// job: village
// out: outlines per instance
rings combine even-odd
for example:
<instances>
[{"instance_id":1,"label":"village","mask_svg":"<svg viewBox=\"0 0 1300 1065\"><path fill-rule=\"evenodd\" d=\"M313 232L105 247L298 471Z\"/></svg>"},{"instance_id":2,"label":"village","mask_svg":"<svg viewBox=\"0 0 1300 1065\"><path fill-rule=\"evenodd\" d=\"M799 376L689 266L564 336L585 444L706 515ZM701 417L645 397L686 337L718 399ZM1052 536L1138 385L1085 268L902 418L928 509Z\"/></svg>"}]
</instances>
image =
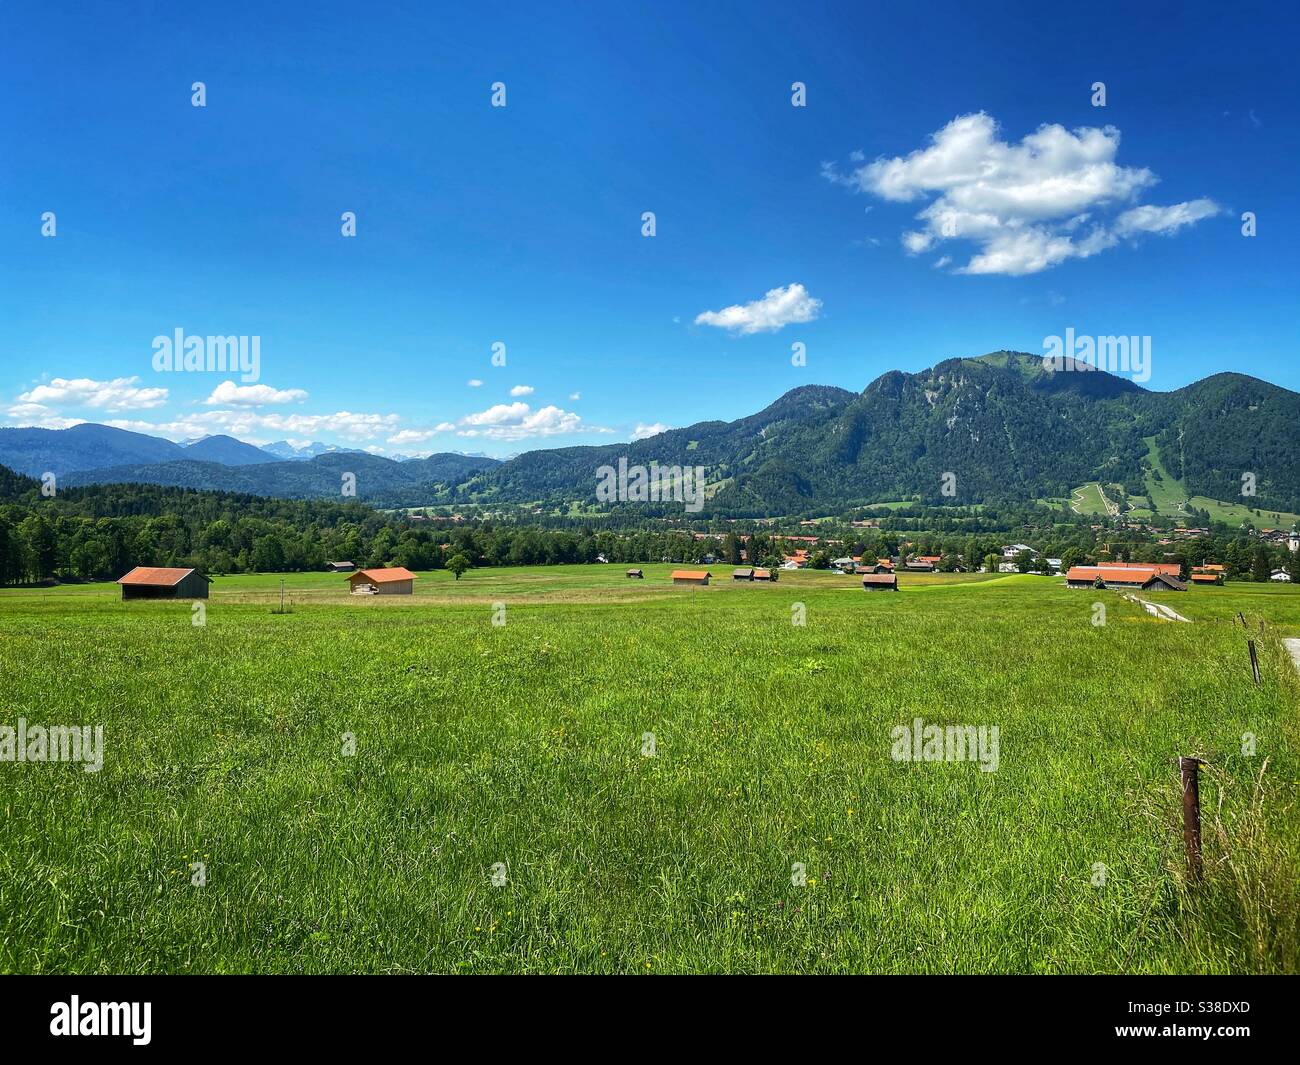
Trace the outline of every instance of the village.
<instances>
[{"instance_id":1,"label":"village","mask_svg":"<svg viewBox=\"0 0 1300 1065\"><path fill-rule=\"evenodd\" d=\"M737 551L741 564L731 570L732 583L775 584L783 572L815 569L857 579L865 591L898 591L900 575L956 573L1030 574L1059 578L1068 589L1116 589L1184 592L1194 586L1220 586L1233 577L1229 566L1221 562L1141 561L1115 556L1104 548L1095 561L1045 556L1025 543L1008 543L980 558L954 554L927 554L906 550L913 545L904 541L900 553L873 557L864 554L830 557L825 548L836 543L811 536L772 536L767 543L768 558L751 560L750 537L739 537ZM136 566L117 580L122 600L205 599L213 579L195 567ZM328 561L325 570L342 576L351 596L412 596L419 575L403 565L359 566L351 561ZM722 565L724 559L710 551L698 557L697 568L673 569L667 577L675 587L706 587L719 576L706 567ZM1291 584L1300 570L1300 531L1294 529L1280 542L1289 557L1289 566L1253 572L1252 580ZM626 568L627 580L645 580L643 567ZM611 559L600 553L595 562L608 565ZM662 563L680 563L683 559L665 556ZM457 580L464 570L455 566ZM1178 557L1169 551L1167 560Z\"/></svg>"}]
</instances>

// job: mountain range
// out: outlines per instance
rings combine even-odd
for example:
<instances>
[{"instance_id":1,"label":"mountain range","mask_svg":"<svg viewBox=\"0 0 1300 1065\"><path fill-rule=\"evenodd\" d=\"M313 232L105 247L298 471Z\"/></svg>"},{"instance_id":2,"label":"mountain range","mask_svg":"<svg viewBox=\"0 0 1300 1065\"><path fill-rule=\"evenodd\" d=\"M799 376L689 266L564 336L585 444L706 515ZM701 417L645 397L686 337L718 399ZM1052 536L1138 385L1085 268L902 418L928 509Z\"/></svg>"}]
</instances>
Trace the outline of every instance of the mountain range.
<instances>
[{"instance_id":1,"label":"mountain range","mask_svg":"<svg viewBox=\"0 0 1300 1065\"><path fill-rule=\"evenodd\" d=\"M33 476L54 470L63 485L138 482L296 498L338 498L344 473L356 475L357 498L387 506L457 503L594 503L598 467L617 463L704 466L709 488L708 511L743 516L797 514L887 501L914 500L938 505L999 501L1067 500L1090 482L1130 500L1129 506L1180 496L1244 502L1249 506L1300 512L1300 394L1242 374L1221 373L1165 394L1080 363L1051 368L1041 356L1006 351L973 358L950 359L917 374L891 370L859 392L814 384L790 390L762 411L739 420L702 422L629 443L536 450L504 460L450 453L400 461L316 444L302 450L284 442L262 448L217 435L185 445L89 423L63 430L0 429L0 464Z\"/></svg>"}]
</instances>

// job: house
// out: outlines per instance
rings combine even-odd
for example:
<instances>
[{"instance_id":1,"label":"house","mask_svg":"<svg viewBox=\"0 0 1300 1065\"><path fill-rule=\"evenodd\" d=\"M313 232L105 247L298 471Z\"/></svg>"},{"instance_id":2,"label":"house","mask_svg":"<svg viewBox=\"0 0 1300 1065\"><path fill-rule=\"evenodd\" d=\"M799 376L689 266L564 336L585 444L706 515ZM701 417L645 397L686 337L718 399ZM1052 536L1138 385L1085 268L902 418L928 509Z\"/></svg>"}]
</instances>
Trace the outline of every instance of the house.
<instances>
[{"instance_id":1,"label":"house","mask_svg":"<svg viewBox=\"0 0 1300 1065\"><path fill-rule=\"evenodd\" d=\"M1271 581L1280 582L1291 582L1291 575L1286 570L1276 570L1271 574L1270 579Z\"/></svg>"},{"instance_id":2,"label":"house","mask_svg":"<svg viewBox=\"0 0 1300 1065\"><path fill-rule=\"evenodd\" d=\"M754 581L754 568L738 568L734 570L732 576L734 580Z\"/></svg>"},{"instance_id":3,"label":"house","mask_svg":"<svg viewBox=\"0 0 1300 1065\"><path fill-rule=\"evenodd\" d=\"M1031 558L1037 558L1037 553L1029 545L1021 544L1013 544L1009 545L1002 545L1001 550L1002 556L1004 560L1014 560L1017 556L1023 552L1028 553Z\"/></svg>"},{"instance_id":4,"label":"house","mask_svg":"<svg viewBox=\"0 0 1300 1065\"><path fill-rule=\"evenodd\" d=\"M1177 563L1112 562L1107 562L1100 564L1106 568L1119 569L1124 568L1153 570L1154 572L1179 578L1181 573L1181 566Z\"/></svg>"},{"instance_id":5,"label":"house","mask_svg":"<svg viewBox=\"0 0 1300 1065\"><path fill-rule=\"evenodd\" d=\"M330 572L351 573L357 568L354 563L350 561L326 561L326 570Z\"/></svg>"},{"instance_id":6,"label":"house","mask_svg":"<svg viewBox=\"0 0 1300 1065\"><path fill-rule=\"evenodd\" d=\"M625 574L627 578L644 579L644 575L642 570L638 568L633 569L627 569Z\"/></svg>"},{"instance_id":7,"label":"house","mask_svg":"<svg viewBox=\"0 0 1300 1065\"><path fill-rule=\"evenodd\" d=\"M208 599L210 579L194 568L136 567L115 582L121 586L123 601L141 599Z\"/></svg>"},{"instance_id":8,"label":"house","mask_svg":"<svg viewBox=\"0 0 1300 1065\"><path fill-rule=\"evenodd\" d=\"M766 568L755 568L753 572L753 579L757 581L764 581L775 582L779 579L777 572Z\"/></svg>"},{"instance_id":9,"label":"house","mask_svg":"<svg viewBox=\"0 0 1300 1065\"><path fill-rule=\"evenodd\" d=\"M1072 567L1066 574L1066 585L1071 588L1095 588L1099 579L1102 587L1137 588L1148 590L1165 590L1186 591L1187 585L1174 574L1159 572L1153 566L1111 565Z\"/></svg>"},{"instance_id":10,"label":"house","mask_svg":"<svg viewBox=\"0 0 1300 1065\"><path fill-rule=\"evenodd\" d=\"M831 560L831 567L836 570L842 573L849 573L854 572L855 564L855 559L848 556Z\"/></svg>"},{"instance_id":11,"label":"house","mask_svg":"<svg viewBox=\"0 0 1300 1065\"><path fill-rule=\"evenodd\" d=\"M409 595L413 594L413 582L417 575L402 567L361 569L349 577L350 594Z\"/></svg>"},{"instance_id":12,"label":"house","mask_svg":"<svg viewBox=\"0 0 1300 1065\"><path fill-rule=\"evenodd\" d=\"M670 574L674 585L707 586L712 575L707 571L681 570L675 570Z\"/></svg>"},{"instance_id":13,"label":"house","mask_svg":"<svg viewBox=\"0 0 1300 1065\"><path fill-rule=\"evenodd\" d=\"M935 564L927 559L917 558L905 563L905 567L908 571L921 572L933 572L935 568Z\"/></svg>"},{"instance_id":14,"label":"house","mask_svg":"<svg viewBox=\"0 0 1300 1065\"><path fill-rule=\"evenodd\" d=\"M932 568L937 567L942 560L942 556L918 556L916 561L929 563Z\"/></svg>"},{"instance_id":15,"label":"house","mask_svg":"<svg viewBox=\"0 0 1300 1065\"><path fill-rule=\"evenodd\" d=\"M861 577L864 590L869 591L897 591L897 576L888 572L880 574L868 574Z\"/></svg>"},{"instance_id":16,"label":"house","mask_svg":"<svg viewBox=\"0 0 1300 1065\"><path fill-rule=\"evenodd\" d=\"M1047 558L1046 560L1051 574L1058 574L1061 568L1062 560L1058 558Z\"/></svg>"}]
</instances>

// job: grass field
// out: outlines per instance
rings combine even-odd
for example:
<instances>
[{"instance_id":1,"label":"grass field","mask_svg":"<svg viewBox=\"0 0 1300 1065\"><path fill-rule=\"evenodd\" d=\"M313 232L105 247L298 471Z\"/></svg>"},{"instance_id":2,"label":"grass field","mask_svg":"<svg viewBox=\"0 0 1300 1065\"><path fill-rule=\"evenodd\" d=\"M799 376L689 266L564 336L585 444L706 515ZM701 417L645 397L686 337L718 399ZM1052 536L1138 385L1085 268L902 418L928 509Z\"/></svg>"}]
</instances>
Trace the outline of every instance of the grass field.
<instances>
[{"instance_id":1,"label":"grass field","mask_svg":"<svg viewBox=\"0 0 1300 1065\"><path fill-rule=\"evenodd\" d=\"M120 603L114 585L0 591L0 723L103 724L104 769L0 761L0 970L26 972L1294 972L1300 964L1300 682L1277 637L1300 632L1300 589L1231 585L1165 597L1194 624L1160 623L1114 593L1064 590L1059 579L1014 575L903 575L899 594L864 592L849 576L785 572L777 585L732 584L726 565L708 589L671 587L666 566L650 565L640 582L613 565L423 573L412 598L349 599L338 575L286 576L291 613L277 614L280 577L217 577L200 627L187 603ZM999 727L999 763L893 761L891 731L919 716L929 723ZM1184 879L1176 756L1204 757L1206 883ZM1251 683L1240 609L1259 644L1264 683Z\"/></svg>"}]
</instances>

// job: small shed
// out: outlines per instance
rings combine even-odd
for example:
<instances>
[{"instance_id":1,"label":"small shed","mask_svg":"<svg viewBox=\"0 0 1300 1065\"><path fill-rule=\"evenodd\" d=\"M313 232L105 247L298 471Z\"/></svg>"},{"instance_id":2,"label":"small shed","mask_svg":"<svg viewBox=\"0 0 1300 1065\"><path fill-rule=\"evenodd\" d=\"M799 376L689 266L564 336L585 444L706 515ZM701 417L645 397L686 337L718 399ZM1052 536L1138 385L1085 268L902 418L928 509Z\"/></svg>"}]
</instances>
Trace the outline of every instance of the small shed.
<instances>
[{"instance_id":1,"label":"small shed","mask_svg":"<svg viewBox=\"0 0 1300 1065\"><path fill-rule=\"evenodd\" d=\"M1157 573L1140 586L1143 590L1152 591L1162 591L1166 590L1181 591L1186 591L1188 585L1178 577L1163 573Z\"/></svg>"},{"instance_id":2,"label":"small shed","mask_svg":"<svg viewBox=\"0 0 1300 1065\"><path fill-rule=\"evenodd\" d=\"M865 591L897 591L897 577L893 574L880 573L882 574L867 574L862 576L862 583Z\"/></svg>"},{"instance_id":3,"label":"small shed","mask_svg":"<svg viewBox=\"0 0 1300 1065\"><path fill-rule=\"evenodd\" d=\"M195 568L136 567L117 581L122 590L122 600L153 599L208 599L208 586L212 581Z\"/></svg>"},{"instance_id":4,"label":"small shed","mask_svg":"<svg viewBox=\"0 0 1300 1065\"><path fill-rule=\"evenodd\" d=\"M778 571L766 568L755 568L753 572L753 580L760 581L777 582L778 578Z\"/></svg>"},{"instance_id":5,"label":"small shed","mask_svg":"<svg viewBox=\"0 0 1300 1065\"><path fill-rule=\"evenodd\" d=\"M626 578L643 579L644 577L643 571L639 568L631 568L626 570Z\"/></svg>"},{"instance_id":6,"label":"small shed","mask_svg":"<svg viewBox=\"0 0 1300 1065\"><path fill-rule=\"evenodd\" d=\"M413 582L417 575L402 567L360 569L348 578L351 594L408 595L413 594Z\"/></svg>"},{"instance_id":7,"label":"small shed","mask_svg":"<svg viewBox=\"0 0 1300 1065\"><path fill-rule=\"evenodd\" d=\"M350 561L326 561L326 568L328 572L352 573L356 568L354 563Z\"/></svg>"},{"instance_id":8,"label":"small shed","mask_svg":"<svg viewBox=\"0 0 1300 1065\"><path fill-rule=\"evenodd\" d=\"M675 570L670 574L674 585L707 586L712 575L709 571Z\"/></svg>"},{"instance_id":9,"label":"small shed","mask_svg":"<svg viewBox=\"0 0 1300 1065\"><path fill-rule=\"evenodd\" d=\"M733 571L733 580L752 581L755 579L755 570L752 568L738 568Z\"/></svg>"}]
</instances>

